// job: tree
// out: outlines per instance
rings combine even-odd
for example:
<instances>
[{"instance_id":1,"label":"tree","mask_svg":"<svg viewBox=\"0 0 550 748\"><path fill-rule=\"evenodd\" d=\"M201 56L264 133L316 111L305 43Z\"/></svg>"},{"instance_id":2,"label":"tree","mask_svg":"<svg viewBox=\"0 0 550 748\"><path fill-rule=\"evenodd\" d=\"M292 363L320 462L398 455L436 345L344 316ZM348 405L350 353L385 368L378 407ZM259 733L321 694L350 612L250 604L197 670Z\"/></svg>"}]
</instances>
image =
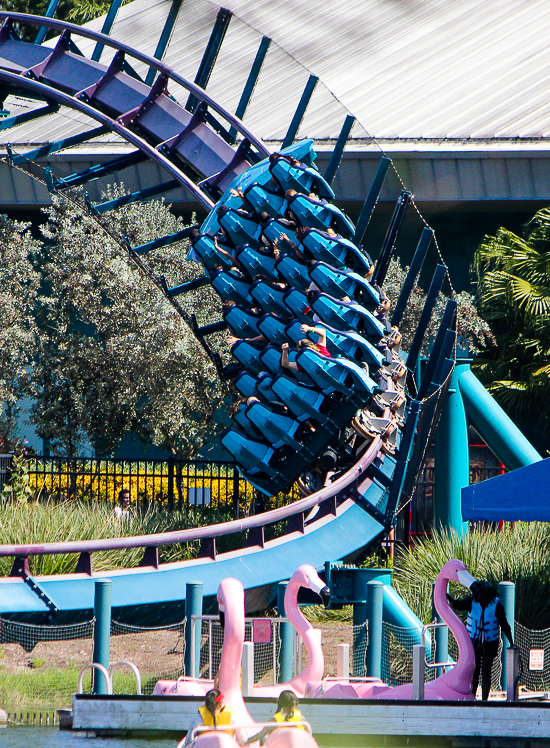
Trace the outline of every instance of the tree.
<instances>
[{"instance_id":1,"label":"tree","mask_svg":"<svg viewBox=\"0 0 550 748\"><path fill-rule=\"evenodd\" d=\"M10 451L14 449L18 438L18 428L19 402L29 391L31 365L38 346L38 331L34 319L34 311L40 278L33 266L31 258L39 245L32 237L29 228L30 224L21 223L0 215L0 420L0 451Z\"/></svg>"},{"instance_id":2,"label":"tree","mask_svg":"<svg viewBox=\"0 0 550 748\"><path fill-rule=\"evenodd\" d=\"M490 391L515 420L528 430L540 433L547 444L550 437L550 407L548 399L550 385L550 208L543 208L525 226L524 238L501 227L495 236L486 236L474 255L473 268L477 278L477 296L481 313L490 324L496 339L496 346L484 352L476 361L477 372Z\"/></svg>"},{"instance_id":3,"label":"tree","mask_svg":"<svg viewBox=\"0 0 550 748\"><path fill-rule=\"evenodd\" d=\"M131 431L178 456L191 458L216 429L216 413L228 390L218 381L216 370L192 334L190 328L143 271L129 260L125 251L102 230L97 222L62 197L55 197L52 207L47 209L48 221L41 229L46 243L40 265L44 286L36 319L41 332L39 353L33 375L33 419L41 438L49 438L54 452L76 456L87 439L99 456L111 453L124 434ZM184 228L181 220L173 216L162 200L128 205L108 215L107 222L113 233L127 235L133 247ZM186 262L187 240L151 252L146 260L153 274L164 273L169 285L177 285L199 274L198 264ZM200 322L207 322L220 306L210 286L183 298L182 307L199 309ZM111 188L105 196L106 200L123 193L123 188Z\"/></svg>"},{"instance_id":4,"label":"tree","mask_svg":"<svg viewBox=\"0 0 550 748\"><path fill-rule=\"evenodd\" d=\"M80 25L107 13L111 4L109 0L61 0L56 8L55 19L69 21ZM3 6L6 11L44 16L50 4L49 0L6 0ZM37 31L37 27L26 26L22 30L24 38L28 41L33 41ZM123 5L129 0L123 0Z\"/></svg>"}]
</instances>

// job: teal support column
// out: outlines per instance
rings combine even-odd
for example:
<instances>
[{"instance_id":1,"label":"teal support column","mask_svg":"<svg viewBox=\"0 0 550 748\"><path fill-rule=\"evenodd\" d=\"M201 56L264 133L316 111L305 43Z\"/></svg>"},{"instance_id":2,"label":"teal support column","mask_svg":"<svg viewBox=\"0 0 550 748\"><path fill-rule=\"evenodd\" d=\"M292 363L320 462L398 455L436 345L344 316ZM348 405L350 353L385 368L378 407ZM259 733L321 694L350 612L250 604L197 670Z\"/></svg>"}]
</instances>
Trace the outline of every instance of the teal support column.
<instances>
[{"instance_id":1,"label":"teal support column","mask_svg":"<svg viewBox=\"0 0 550 748\"><path fill-rule=\"evenodd\" d=\"M476 429L490 448L503 463L509 471L529 465L543 459L468 367L461 367L457 380L468 416Z\"/></svg>"},{"instance_id":2,"label":"teal support column","mask_svg":"<svg viewBox=\"0 0 550 748\"><path fill-rule=\"evenodd\" d=\"M367 607L366 602L353 603L353 648L352 675L356 677L365 677L366 673L366 660L367 640L365 623L367 619Z\"/></svg>"},{"instance_id":3,"label":"teal support column","mask_svg":"<svg viewBox=\"0 0 550 748\"><path fill-rule=\"evenodd\" d=\"M462 521L461 504L461 489L469 485L469 467L468 434L465 409L458 385L459 377L469 370L469 364L457 364L454 369L445 403L443 407L435 438L435 475L434 498L434 526L446 529L454 529L461 537L467 530L468 524Z\"/></svg>"},{"instance_id":4,"label":"teal support column","mask_svg":"<svg viewBox=\"0 0 550 748\"><path fill-rule=\"evenodd\" d=\"M446 662L449 660L448 647L448 637L449 631L447 626L444 626L435 628L435 662ZM435 606L432 602L432 609L433 617L437 623L443 623L442 619L435 608ZM444 668L437 668L436 673L437 678L444 673ZM433 591L435 587L435 583L432 584L432 601L433 599Z\"/></svg>"},{"instance_id":5,"label":"teal support column","mask_svg":"<svg viewBox=\"0 0 550 748\"><path fill-rule=\"evenodd\" d=\"M513 582L499 582L498 589L499 599L505 610L507 620L510 626L513 638L515 639L515 585ZM503 634L503 645L501 655L502 668L501 671L501 686L502 690L506 691L507 685L507 667L506 648L511 645Z\"/></svg>"},{"instance_id":6,"label":"teal support column","mask_svg":"<svg viewBox=\"0 0 550 748\"><path fill-rule=\"evenodd\" d=\"M203 582L187 582L186 587L185 610L186 619L185 636L186 647L184 664L185 670L185 674L198 679L200 672L200 655L201 633L201 625L199 621L195 627L196 634L193 638L192 616L201 616L203 611Z\"/></svg>"},{"instance_id":7,"label":"teal support column","mask_svg":"<svg viewBox=\"0 0 550 748\"><path fill-rule=\"evenodd\" d=\"M382 646L383 597L383 584L378 581L371 581L367 583L367 598L366 605L367 609L368 631L367 666L367 676L381 678Z\"/></svg>"},{"instance_id":8,"label":"teal support column","mask_svg":"<svg viewBox=\"0 0 550 748\"><path fill-rule=\"evenodd\" d=\"M94 632L93 662L103 665L109 671L110 648L111 609L112 591L112 582L108 579L96 579L94 590L94 615L95 619ZM94 679L93 693L97 695L103 695L108 693L108 688L103 674L99 671L94 669Z\"/></svg>"},{"instance_id":9,"label":"teal support column","mask_svg":"<svg viewBox=\"0 0 550 748\"><path fill-rule=\"evenodd\" d=\"M281 646L279 656L279 672L278 683L284 683L292 679L293 675L293 650L294 630L291 622L284 622L280 624L280 630ZM277 603L277 611L279 617L285 617L284 598L287 586L287 582L280 582L278 586Z\"/></svg>"}]
</instances>

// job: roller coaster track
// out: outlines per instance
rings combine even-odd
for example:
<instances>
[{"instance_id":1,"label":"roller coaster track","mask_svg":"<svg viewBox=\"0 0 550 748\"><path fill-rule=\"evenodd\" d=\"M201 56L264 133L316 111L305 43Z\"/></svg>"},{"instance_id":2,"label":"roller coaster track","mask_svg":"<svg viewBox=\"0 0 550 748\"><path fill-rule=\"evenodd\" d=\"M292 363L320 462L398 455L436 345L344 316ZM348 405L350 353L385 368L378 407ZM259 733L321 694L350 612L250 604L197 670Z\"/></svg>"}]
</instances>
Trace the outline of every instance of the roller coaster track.
<instances>
[{"instance_id":1,"label":"roller coaster track","mask_svg":"<svg viewBox=\"0 0 550 748\"><path fill-rule=\"evenodd\" d=\"M201 578L206 598L213 596L222 577L235 576L244 581L248 610L256 610L270 603L276 583L289 578L298 563L306 560L319 568L326 561L340 560L378 540L391 527L397 508L410 494L445 393L454 358L454 302L450 301L419 387L419 400L409 398L395 456L384 454L379 436L357 450L354 464L329 485L291 505L245 519L195 529L146 536L72 542L0 546L0 557L15 557L11 576L0 580L0 614L19 620L67 622L86 618L93 606L94 578L105 575L113 579L113 605L116 617L129 622L181 620L185 581ZM207 234L217 228L215 209L219 199L226 205L229 186L242 183L263 164L270 151L241 121L218 104L203 90L157 60L99 33L48 18L1 12L4 24L0 33L0 97L24 92L47 105L0 122L0 132L29 118L47 116L61 104L77 110L99 123L100 128L26 153L14 153L14 146L8 147L8 163L40 179L35 160L109 130L137 148L131 154L63 179L47 174L49 189L60 192L144 159L151 159L166 171L171 181L146 189L137 199L159 195L180 185L210 213L201 230ZM139 568L93 573L92 553L120 548L144 548ZM34 555L78 554L75 573L48 577L32 577L27 560ZM408 359L410 382L445 269L438 265ZM375 275L382 284L406 208L406 193L399 200L376 266ZM398 324L430 242L431 232L425 228L391 321ZM159 546L201 541L197 558L189 562L159 564ZM13 23L25 23L61 33L53 48L20 41ZM116 51L108 67L82 56L71 37L82 36ZM151 87L140 80L127 62L130 57L158 72ZM194 98L194 105L184 108L168 94L167 84L181 86ZM217 553L216 538L234 534L238 550ZM89 212L106 231L99 214L123 202L114 201L110 206L88 206ZM378 176L366 201L372 211L382 182ZM151 278L171 300L173 294L155 277ZM277 537L266 541L267 530L275 525ZM140 263L142 252L129 252L132 259ZM308 152L297 145L288 152ZM226 127L212 115L212 111L226 123ZM184 237L166 237L167 243ZM242 140L236 146L235 131Z\"/></svg>"}]
</instances>

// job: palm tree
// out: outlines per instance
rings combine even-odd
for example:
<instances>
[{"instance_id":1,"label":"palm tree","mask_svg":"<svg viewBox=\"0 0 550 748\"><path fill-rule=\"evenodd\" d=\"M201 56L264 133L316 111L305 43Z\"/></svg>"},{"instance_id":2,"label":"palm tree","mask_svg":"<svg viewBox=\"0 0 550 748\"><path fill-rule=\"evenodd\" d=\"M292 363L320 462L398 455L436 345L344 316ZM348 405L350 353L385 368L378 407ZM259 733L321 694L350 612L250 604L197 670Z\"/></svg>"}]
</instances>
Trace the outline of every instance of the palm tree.
<instances>
[{"instance_id":1,"label":"palm tree","mask_svg":"<svg viewBox=\"0 0 550 748\"><path fill-rule=\"evenodd\" d=\"M491 392L513 418L527 430L539 433L547 444L550 440L550 208L543 208L525 226L524 239L502 227L494 236L486 236L474 255L473 268L477 278L477 297L481 314L490 324L496 339L496 346L485 350L476 360L476 371Z\"/></svg>"}]
</instances>

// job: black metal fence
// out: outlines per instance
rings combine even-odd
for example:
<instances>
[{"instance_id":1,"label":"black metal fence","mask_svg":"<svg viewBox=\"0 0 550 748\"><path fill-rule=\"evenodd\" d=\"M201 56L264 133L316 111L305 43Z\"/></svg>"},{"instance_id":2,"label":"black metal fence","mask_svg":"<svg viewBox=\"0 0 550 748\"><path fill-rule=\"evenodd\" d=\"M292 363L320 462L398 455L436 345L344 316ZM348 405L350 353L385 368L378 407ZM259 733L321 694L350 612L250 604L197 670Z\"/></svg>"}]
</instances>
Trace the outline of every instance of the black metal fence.
<instances>
[{"instance_id":1,"label":"black metal fence","mask_svg":"<svg viewBox=\"0 0 550 748\"><path fill-rule=\"evenodd\" d=\"M199 509L203 513L211 513L220 519L236 518L288 504L301 497L294 487L290 493L268 498L258 492L240 476L234 462L186 461L171 458L167 460L143 460L49 457L31 456L25 462L26 481L37 499L60 501L75 500L115 503L121 490L129 490L133 506L146 510L151 504L161 505L171 510L185 511ZM8 455L2 473L9 481L10 469Z\"/></svg>"}]
</instances>

